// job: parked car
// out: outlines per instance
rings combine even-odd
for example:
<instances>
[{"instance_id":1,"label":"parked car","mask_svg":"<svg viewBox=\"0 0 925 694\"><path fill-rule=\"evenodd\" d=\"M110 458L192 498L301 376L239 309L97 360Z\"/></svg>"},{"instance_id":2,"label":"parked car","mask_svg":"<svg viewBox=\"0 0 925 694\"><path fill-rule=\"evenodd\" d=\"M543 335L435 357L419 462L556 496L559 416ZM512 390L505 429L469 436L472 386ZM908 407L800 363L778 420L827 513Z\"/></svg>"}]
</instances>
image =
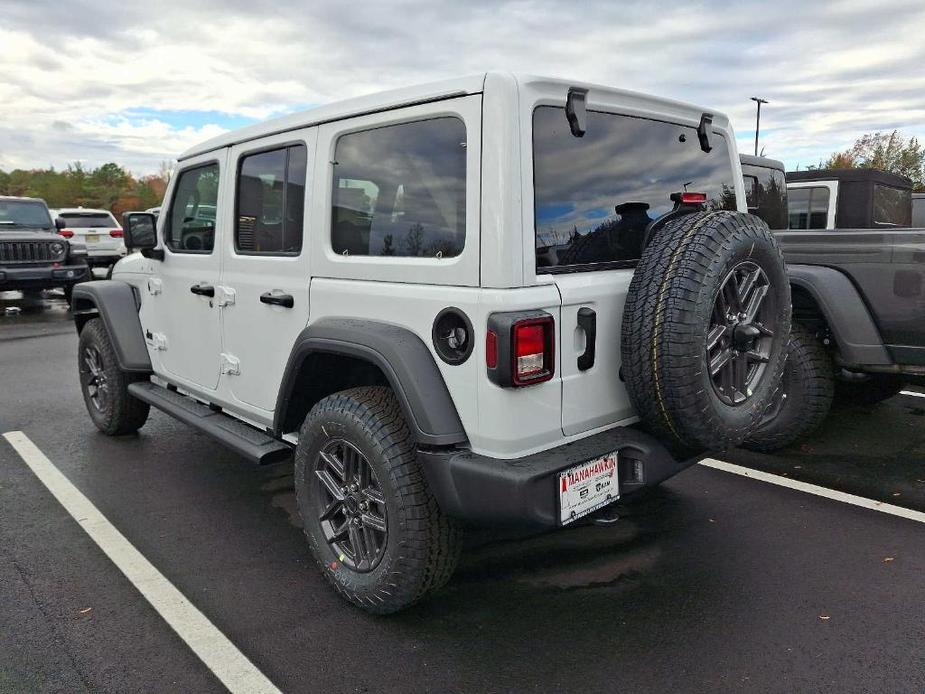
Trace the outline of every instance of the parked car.
<instances>
[{"instance_id":1,"label":"parked car","mask_svg":"<svg viewBox=\"0 0 925 694\"><path fill-rule=\"evenodd\" d=\"M786 174L790 229L776 232L788 266L793 304L793 330L781 390L761 427L745 443L756 450L774 450L794 442L817 427L827 417L833 401L874 404L899 392L908 378L925 375L925 228L911 228L911 181L876 169L794 171ZM752 164L782 172L783 165L771 159Z\"/></svg>"},{"instance_id":2,"label":"parked car","mask_svg":"<svg viewBox=\"0 0 925 694\"><path fill-rule=\"evenodd\" d=\"M559 80L491 73L332 104L211 139L181 155L158 220L148 213L125 214L126 244L137 252L118 262L110 280L82 284L74 293L81 385L90 418L107 435L140 429L153 405L258 462L295 458L295 492L309 545L324 575L345 599L371 612L388 613L407 606L448 581L460 549L460 522L561 528L684 470L694 452L737 445L757 426L779 383L790 326L790 294L780 249L764 223L747 214L733 131L726 117L713 111L622 90Z\"/></svg>"},{"instance_id":3,"label":"parked car","mask_svg":"<svg viewBox=\"0 0 925 694\"><path fill-rule=\"evenodd\" d=\"M24 197L0 196L0 291L17 290L25 291L58 288L63 288L69 298L74 284L86 279L89 274L86 249L81 243L70 243L56 234L57 229L43 199Z\"/></svg>"},{"instance_id":4,"label":"parked car","mask_svg":"<svg viewBox=\"0 0 925 694\"><path fill-rule=\"evenodd\" d=\"M127 254L123 238L123 231L121 226L108 210L80 208L65 208L57 211L57 217L64 221L64 227L58 232L66 238L77 238L86 244L88 251L88 260L91 266L110 266Z\"/></svg>"}]
</instances>

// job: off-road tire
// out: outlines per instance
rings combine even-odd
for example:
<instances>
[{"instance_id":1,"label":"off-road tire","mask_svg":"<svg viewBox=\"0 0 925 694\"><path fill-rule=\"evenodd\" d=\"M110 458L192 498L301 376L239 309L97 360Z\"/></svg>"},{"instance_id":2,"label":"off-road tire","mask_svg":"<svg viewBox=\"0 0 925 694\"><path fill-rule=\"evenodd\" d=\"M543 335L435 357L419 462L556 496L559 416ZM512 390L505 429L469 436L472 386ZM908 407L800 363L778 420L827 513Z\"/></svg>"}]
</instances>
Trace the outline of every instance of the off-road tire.
<instances>
[{"instance_id":1,"label":"off-road tire","mask_svg":"<svg viewBox=\"0 0 925 694\"><path fill-rule=\"evenodd\" d=\"M416 445L394 393L387 387L360 387L338 392L319 401L312 409L302 425L295 457L295 486L299 510L311 551L323 574L341 596L358 607L375 614L389 614L410 606L446 583L455 569L461 548L461 532L457 523L443 514L428 486L416 455ZM323 536L317 501L315 469L320 452L330 441L347 441L365 457L376 476L386 503L387 538L378 563L371 571L361 573L347 566Z\"/></svg>"},{"instance_id":2,"label":"off-road tire","mask_svg":"<svg viewBox=\"0 0 925 694\"><path fill-rule=\"evenodd\" d=\"M773 452L798 440L818 428L828 415L832 404L835 387L833 363L828 351L812 331L798 323L793 323L784 371L776 398L769 409L766 418L744 443L742 447L759 452Z\"/></svg>"},{"instance_id":3,"label":"off-road tire","mask_svg":"<svg viewBox=\"0 0 925 694\"><path fill-rule=\"evenodd\" d=\"M783 369L786 343L790 332L791 305L789 283L780 249L765 223L755 217L737 212L696 212L670 220L657 230L645 249L632 279L623 313L621 343L623 377L632 403L644 426L680 455L689 455L705 450L721 450L740 444L755 429L770 402ZM738 405L725 405L714 387L707 364L706 342L718 293L732 271L745 263L757 266L764 272L769 286L765 301L773 297L773 329L766 361L746 400Z\"/></svg>"},{"instance_id":4,"label":"off-road tire","mask_svg":"<svg viewBox=\"0 0 925 694\"><path fill-rule=\"evenodd\" d=\"M837 380L835 386L835 402L839 407L862 406L871 406L893 397L899 393L905 386L905 380L902 375L894 374L871 374L863 381L847 381Z\"/></svg>"},{"instance_id":5,"label":"off-road tire","mask_svg":"<svg viewBox=\"0 0 925 694\"><path fill-rule=\"evenodd\" d=\"M81 330L78 347L78 366L81 388L87 409L93 422L100 431L111 436L123 435L135 432L143 426L149 414L149 405L129 395L127 388L130 383L139 380L145 380L145 376L123 372L119 367L116 355L107 331L101 319L95 318L88 321ZM102 408L94 403L89 386L92 376L87 361L90 350L94 350L99 356L100 364L106 381L108 396Z\"/></svg>"}]
</instances>

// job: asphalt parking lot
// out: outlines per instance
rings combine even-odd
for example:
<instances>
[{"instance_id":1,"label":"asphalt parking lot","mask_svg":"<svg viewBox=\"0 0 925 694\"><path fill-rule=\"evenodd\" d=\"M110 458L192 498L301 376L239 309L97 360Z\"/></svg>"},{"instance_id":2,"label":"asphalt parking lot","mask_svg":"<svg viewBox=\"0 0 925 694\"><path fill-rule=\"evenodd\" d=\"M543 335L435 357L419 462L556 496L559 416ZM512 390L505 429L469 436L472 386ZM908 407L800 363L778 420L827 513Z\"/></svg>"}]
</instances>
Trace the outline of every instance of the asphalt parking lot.
<instances>
[{"instance_id":1,"label":"asphalt parking lot","mask_svg":"<svg viewBox=\"0 0 925 694\"><path fill-rule=\"evenodd\" d=\"M910 691L925 690L925 523L702 466L694 466L642 500L622 506L622 521L611 527L582 527L526 538L487 532L472 533L455 579L433 599L394 617L375 618L348 607L331 592L310 559L295 509L290 465L255 467L178 422L154 411L140 435L110 439L97 433L86 415L75 375L76 336L60 295L31 298L0 293L0 434L21 430L163 576L282 691L366 692L397 691ZM0 692L154 691L165 692L224 691L219 681L64 509L6 440L0 443ZM925 510L925 398L904 394L873 408L840 408L811 440L773 456L731 450L721 458L726 462L917 511Z\"/></svg>"}]
</instances>

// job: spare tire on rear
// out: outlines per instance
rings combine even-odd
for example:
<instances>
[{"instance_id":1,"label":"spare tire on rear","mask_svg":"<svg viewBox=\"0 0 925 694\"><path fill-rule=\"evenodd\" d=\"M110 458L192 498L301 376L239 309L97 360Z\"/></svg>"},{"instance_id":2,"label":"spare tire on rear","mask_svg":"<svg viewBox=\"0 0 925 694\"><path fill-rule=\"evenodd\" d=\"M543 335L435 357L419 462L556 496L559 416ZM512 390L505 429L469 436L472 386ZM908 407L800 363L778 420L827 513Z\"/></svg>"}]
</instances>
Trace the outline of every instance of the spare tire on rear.
<instances>
[{"instance_id":1,"label":"spare tire on rear","mask_svg":"<svg viewBox=\"0 0 925 694\"><path fill-rule=\"evenodd\" d=\"M781 251L766 224L752 215L723 211L699 212L673 218L657 229L644 251L631 283L623 314L621 344L623 374L629 396L644 426L679 453L719 450L740 444L759 424L781 378L790 328L791 306L789 283Z\"/></svg>"}]
</instances>

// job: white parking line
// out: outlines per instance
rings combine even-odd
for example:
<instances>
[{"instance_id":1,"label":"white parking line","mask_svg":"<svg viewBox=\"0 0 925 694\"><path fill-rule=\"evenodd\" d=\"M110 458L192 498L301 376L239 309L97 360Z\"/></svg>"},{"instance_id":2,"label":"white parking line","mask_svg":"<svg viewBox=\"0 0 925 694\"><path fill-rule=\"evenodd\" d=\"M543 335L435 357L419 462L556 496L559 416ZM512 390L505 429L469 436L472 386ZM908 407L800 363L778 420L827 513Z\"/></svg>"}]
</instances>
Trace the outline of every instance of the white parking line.
<instances>
[{"instance_id":1,"label":"white parking line","mask_svg":"<svg viewBox=\"0 0 925 694\"><path fill-rule=\"evenodd\" d=\"M176 588L142 555L54 465L23 432L13 431L3 435L42 483L179 636L231 692L279 694L279 690Z\"/></svg>"},{"instance_id":2,"label":"white parking line","mask_svg":"<svg viewBox=\"0 0 925 694\"><path fill-rule=\"evenodd\" d=\"M925 398L925 393L904 390L899 392L900 394L914 397Z\"/></svg>"},{"instance_id":3,"label":"white parking line","mask_svg":"<svg viewBox=\"0 0 925 694\"><path fill-rule=\"evenodd\" d=\"M856 506L900 517L925 524L925 513L890 504L803 482L777 475L752 469L718 460L708 458L699 462L704 466L799 491Z\"/></svg>"}]
</instances>

